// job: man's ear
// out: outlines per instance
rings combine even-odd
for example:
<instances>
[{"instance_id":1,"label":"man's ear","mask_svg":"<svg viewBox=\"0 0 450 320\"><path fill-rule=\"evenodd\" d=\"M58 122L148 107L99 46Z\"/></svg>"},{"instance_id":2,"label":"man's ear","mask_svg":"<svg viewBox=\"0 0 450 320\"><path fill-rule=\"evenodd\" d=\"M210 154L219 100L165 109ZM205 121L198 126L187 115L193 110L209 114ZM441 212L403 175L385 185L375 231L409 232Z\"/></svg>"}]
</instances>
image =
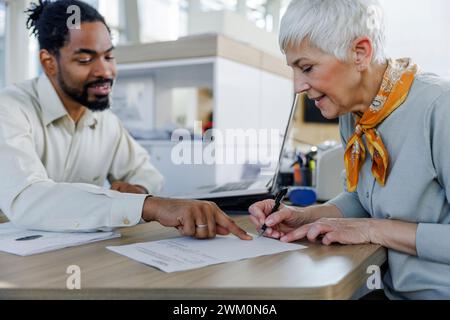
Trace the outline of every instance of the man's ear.
<instances>
[{"instance_id":1,"label":"man's ear","mask_svg":"<svg viewBox=\"0 0 450 320\"><path fill-rule=\"evenodd\" d=\"M56 76L58 72L58 64L56 59L57 59L55 55L50 53L49 51L45 49L41 49L39 53L39 56L42 67L45 73L49 76Z\"/></svg>"},{"instance_id":2,"label":"man's ear","mask_svg":"<svg viewBox=\"0 0 450 320\"><path fill-rule=\"evenodd\" d=\"M361 72L366 70L370 65L372 61L373 53L373 45L371 39L367 37L359 37L353 41L352 46L352 54L353 62L356 66L357 70Z\"/></svg>"}]
</instances>

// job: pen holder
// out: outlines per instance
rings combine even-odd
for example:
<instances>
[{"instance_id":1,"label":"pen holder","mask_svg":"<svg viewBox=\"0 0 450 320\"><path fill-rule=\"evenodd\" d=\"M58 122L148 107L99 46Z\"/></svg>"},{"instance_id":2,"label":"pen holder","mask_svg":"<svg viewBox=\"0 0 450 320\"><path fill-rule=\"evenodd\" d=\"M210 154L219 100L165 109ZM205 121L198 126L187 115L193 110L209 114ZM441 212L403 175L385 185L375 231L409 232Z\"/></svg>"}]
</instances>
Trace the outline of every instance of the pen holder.
<instances>
[{"instance_id":1,"label":"pen holder","mask_svg":"<svg viewBox=\"0 0 450 320\"><path fill-rule=\"evenodd\" d=\"M317 196L314 188L306 187L293 187L291 188L290 188L288 196L291 203L295 206L299 206L304 207L309 206L315 204L317 200Z\"/></svg>"},{"instance_id":2,"label":"pen holder","mask_svg":"<svg viewBox=\"0 0 450 320\"><path fill-rule=\"evenodd\" d=\"M311 187L312 185L312 170L308 167L303 167L305 168L301 168L302 182L301 186L307 186Z\"/></svg>"}]
</instances>

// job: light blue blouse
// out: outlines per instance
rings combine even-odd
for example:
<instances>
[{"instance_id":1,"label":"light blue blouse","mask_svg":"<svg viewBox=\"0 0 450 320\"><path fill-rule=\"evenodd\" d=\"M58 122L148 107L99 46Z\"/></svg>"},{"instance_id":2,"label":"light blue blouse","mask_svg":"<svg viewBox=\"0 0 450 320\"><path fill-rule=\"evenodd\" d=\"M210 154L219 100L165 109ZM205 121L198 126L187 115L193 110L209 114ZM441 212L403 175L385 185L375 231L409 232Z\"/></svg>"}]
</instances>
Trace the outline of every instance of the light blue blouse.
<instances>
[{"instance_id":1,"label":"light blue blouse","mask_svg":"<svg viewBox=\"0 0 450 320\"><path fill-rule=\"evenodd\" d=\"M395 299L450 299L450 110L450 82L434 75L421 73L417 75L406 101L377 128L389 153L390 161L386 186L380 186L371 174L372 161L369 154L360 172L358 188L355 193L345 192L329 202L337 206L346 218L362 218L391 219L417 223L418 227L416 238L418 257L388 249L389 270L384 278L385 290L388 297ZM354 132L355 122L352 113L340 117L340 130L344 146Z\"/></svg>"}]
</instances>

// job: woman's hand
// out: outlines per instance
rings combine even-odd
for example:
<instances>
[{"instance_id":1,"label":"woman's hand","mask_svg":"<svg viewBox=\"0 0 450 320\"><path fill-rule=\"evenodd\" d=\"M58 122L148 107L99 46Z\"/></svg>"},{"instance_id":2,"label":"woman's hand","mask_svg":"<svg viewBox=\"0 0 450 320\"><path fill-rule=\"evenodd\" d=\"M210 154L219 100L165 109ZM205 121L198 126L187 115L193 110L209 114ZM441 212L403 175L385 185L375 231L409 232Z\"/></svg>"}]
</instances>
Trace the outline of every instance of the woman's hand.
<instances>
[{"instance_id":1,"label":"woman's hand","mask_svg":"<svg viewBox=\"0 0 450 320\"><path fill-rule=\"evenodd\" d=\"M290 232L281 238L280 240L284 242L291 242L307 238L309 241L314 242L320 238L324 245L329 245L333 243L348 244L364 244L373 243L372 238L372 223L373 219L338 219L322 218L313 223L304 225Z\"/></svg>"},{"instance_id":2,"label":"woman's hand","mask_svg":"<svg viewBox=\"0 0 450 320\"><path fill-rule=\"evenodd\" d=\"M271 211L275 204L275 200L266 200L253 204L249 209L251 222L260 230L265 222L267 228L265 234L266 236L278 239L283 238L288 235L290 235L288 239L293 236L291 241L295 241L293 232L322 218L331 218L333 219L342 218L342 214L336 206L329 204L318 205L305 208L291 207L281 205L278 212L271 214Z\"/></svg>"},{"instance_id":3,"label":"woman's hand","mask_svg":"<svg viewBox=\"0 0 450 320\"><path fill-rule=\"evenodd\" d=\"M270 215L266 220L266 218L270 213L275 204L274 200L269 199L253 204L249 209L251 222L256 226L257 230L260 230L264 224L268 227L263 235L278 239L293 231L304 224L309 222L307 213L305 209L289 207L281 204L279 211Z\"/></svg>"},{"instance_id":4,"label":"woman's hand","mask_svg":"<svg viewBox=\"0 0 450 320\"><path fill-rule=\"evenodd\" d=\"M342 214L336 206L327 204L304 208L288 207L281 204L279 212L269 214L276 203L272 200L265 200L252 205L249 209L251 222L260 230L264 223L268 226L264 235L279 239L284 242L292 242L306 238L315 243L319 238L324 245L329 245L333 243L346 244L377 244L387 248L413 255L417 255L416 242L416 236L418 224L394 220L364 219L360 218L354 219L343 218Z\"/></svg>"},{"instance_id":5,"label":"woman's hand","mask_svg":"<svg viewBox=\"0 0 450 320\"><path fill-rule=\"evenodd\" d=\"M284 236L280 240L284 242L291 242L305 238L312 242L320 239L325 246L334 243L349 245L364 244L372 243L380 245L385 247L391 249L411 255L417 255L416 242L416 234L418 226L417 224L400 221L390 220L380 220L371 218L366 219L322 218L313 223L309 223L294 230Z\"/></svg>"}]
</instances>

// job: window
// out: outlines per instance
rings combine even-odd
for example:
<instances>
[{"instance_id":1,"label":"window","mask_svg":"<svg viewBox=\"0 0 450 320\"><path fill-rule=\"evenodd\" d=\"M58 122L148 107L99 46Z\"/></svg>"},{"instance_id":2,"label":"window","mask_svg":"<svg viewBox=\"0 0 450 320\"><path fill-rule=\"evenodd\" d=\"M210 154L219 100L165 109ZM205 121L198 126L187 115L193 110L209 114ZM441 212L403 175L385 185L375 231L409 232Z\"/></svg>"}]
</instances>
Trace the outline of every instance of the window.
<instances>
[{"instance_id":1,"label":"window","mask_svg":"<svg viewBox=\"0 0 450 320\"><path fill-rule=\"evenodd\" d=\"M99 12L104 16L108 24L111 29L113 43L115 44L122 43L126 42L125 28L123 12L120 7L124 5L124 0L97 0Z\"/></svg>"},{"instance_id":2,"label":"window","mask_svg":"<svg viewBox=\"0 0 450 320\"><path fill-rule=\"evenodd\" d=\"M6 6L5 2L0 0L0 88L4 87L5 85L5 45L6 25Z\"/></svg>"},{"instance_id":3,"label":"window","mask_svg":"<svg viewBox=\"0 0 450 320\"><path fill-rule=\"evenodd\" d=\"M237 4L237 0L200 0L202 8L203 11L222 10L226 9L231 10L236 10Z\"/></svg>"},{"instance_id":4,"label":"window","mask_svg":"<svg viewBox=\"0 0 450 320\"><path fill-rule=\"evenodd\" d=\"M268 31L272 31L268 24L267 13L267 0L248 0L247 3L248 10L247 13L247 19L253 22L260 28L265 29Z\"/></svg>"},{"instance_id":5,"label":"window","mask_svg":"<svg viewBox=\"0 0 450 320\"><path fill-rule=\"evenodd\" d=\"M259 28L264 29L268 31L272 31L272 17L268 13L267 7L269 0L247 0L242 2L245 4L245 15L248 20L254 22ZM239 5L238 0L201 0L202 8L203 11L224 10L239 11Z\"/></svg>"},{"instance_id":6,"label":"window","mask_svg":"<svg viewBox=\"0 0 450 320\"><path fill-rule=\"evenodd\" d=\"M107 23L111 30L112 38L114 45L127 42L126 29L126 10L124 10L127 0L82 0L89 4L98 10L104 17Z\"/></svg>"},{"instance_id":7,"label":"window","mask_svg":"<svg viewBox=\"0 0 450 320\"><path fill-rule=\"evenodd\" d=\"M272 12L268 9L268 5L272 5L282 0L275 0L271 1L265 0L83 0L99 10L112 30L113 40L114 44L122 44L132 42L138 42L145 43L159 41L175 40L181 37L188 35L188 23L190 6L194 6L204 12L220 10L240 11L245 13L246 18L257 26L270 32L277 28L273 21L273 14L277 15L276 19L279 19L279 12ZM279 7L275 5L275 11L279 11Z\"/></svg>"},{"instance_id":8,"label":"window","mask_svg":"<svg viewBox=\"0 0 450 320\"><path fill-rule=\"evenodd\" d=\"M187 1L179 0L138 0L140 27L140 41L144 43L149 42L175 40L183 36L187 35L188 3Z\"/></svg>"}]
</instances>

